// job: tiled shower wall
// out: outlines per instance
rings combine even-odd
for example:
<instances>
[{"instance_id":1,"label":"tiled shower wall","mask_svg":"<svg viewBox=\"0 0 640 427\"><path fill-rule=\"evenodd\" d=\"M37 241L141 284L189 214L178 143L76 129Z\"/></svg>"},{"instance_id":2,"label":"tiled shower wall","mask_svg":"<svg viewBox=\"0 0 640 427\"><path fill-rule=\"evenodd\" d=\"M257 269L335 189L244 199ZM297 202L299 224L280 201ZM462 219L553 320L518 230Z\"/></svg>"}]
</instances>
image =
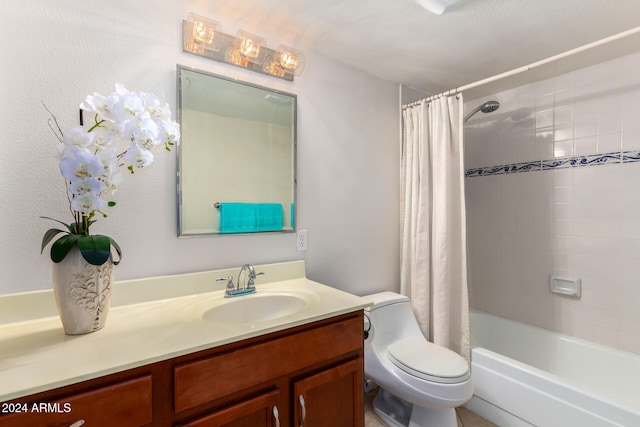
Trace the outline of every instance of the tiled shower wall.
<instances>
[{"instance_id":1,"label":"tiled shower wall","mask_svg":"<svg viewBox=\"0 0 640 427\"><path fill-rule=\"evenodd\" d=\"M640 160L640 57L638 53L500 93L465 104L466 112L490 98L501 102L500 109L492 113L477 113L465 126L466 193L469 249L469 283L472 308L640 354ZM549 290L550 275L582 279L581 299L553 294Z\"/></svg>"}]
</instances>

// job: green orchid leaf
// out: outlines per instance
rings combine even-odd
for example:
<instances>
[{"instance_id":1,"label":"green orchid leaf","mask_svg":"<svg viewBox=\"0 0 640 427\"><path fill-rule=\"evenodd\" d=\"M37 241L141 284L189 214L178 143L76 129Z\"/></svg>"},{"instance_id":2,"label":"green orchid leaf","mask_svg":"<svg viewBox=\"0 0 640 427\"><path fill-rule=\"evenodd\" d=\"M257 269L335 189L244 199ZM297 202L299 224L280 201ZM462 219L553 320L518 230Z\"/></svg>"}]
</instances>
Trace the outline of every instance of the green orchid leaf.
<instances>
[{"instance_id":1,"label":"green orchid leaf","mask_svg":"<svg viewBox=\"0 0 640 427\"><path fill-rule=\"evenodd\" d=\"M93 236L79 236L77 243L80 251L84 259L89 263L93 265L102 265L108 260L111 255L111 240L109 237L100 235L95 235Z\"/></svg>"},{"instance_id":2,"label":"green orchid leaf","mask_svg":"<svg viewBox=\"0 0 640 427\"><path fill-rule=\"evenodd\" d=\"M109 237L105 236L103 237L107 237L110 241L111 244L115 250L118 256L118 260L117 261L115 260L113 261L114 265L118 265L120 262L122 258L122 252L120 247L115 240Z\"/></svg>"},{"instance_id":3,"label":"green orchid leaf","mask_svg":"<svg viewBox=\"0 0 640 427\"><path fill-rule=\"evenodd\" d=\"M63 236L53 243L51 250L51 258L54 263L58 263L62 261L66 256L71 249L78 241L81 236L73 234L68 234Z\"/></svg>"},{"instance_id":4,"label":"green orchid leaf","mask_svg":"<svg viewBox=\"0 0 640 427\"><path fill-rule=\"evenodd\" d=\"M56 229L49 229L44 235L42 240L41 249L41 254L43 253L44 249L50 242L54 237L61 233L65 233L65 231L64 230Z\"/></svg>"},{"instance_id":5,"label":"green orchid leaf","mask_svg":"<svg viewBox=\"0 0 640 427\"><path fill-rule=\"evenodd\" d=\"M63 225L67 228L68 232L73 234L74 232L73 228L71 227L76 224L72 224L70 225L61 221L50 217L42 216L39 218L48 219L57 222Z\"/></svg>"}]
</instances>

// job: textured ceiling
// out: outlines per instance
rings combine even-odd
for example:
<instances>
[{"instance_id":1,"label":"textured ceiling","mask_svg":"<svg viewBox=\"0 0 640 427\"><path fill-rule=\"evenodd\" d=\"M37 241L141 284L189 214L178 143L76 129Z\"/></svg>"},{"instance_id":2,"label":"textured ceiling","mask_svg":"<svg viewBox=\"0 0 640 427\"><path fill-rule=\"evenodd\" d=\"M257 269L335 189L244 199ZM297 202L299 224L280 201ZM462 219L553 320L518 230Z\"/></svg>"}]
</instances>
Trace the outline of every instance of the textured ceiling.
<instances>
[{"instance_id":1,"label":"textured ceiling","mask_svg":"<svg viewBox=\"0 0 640 427\"><path fill-rule=\"evenodd\" d=\"M283 42L304 50L312 50L393 82L405 84L428 93L437 93L520 67L630 29L640 26L640 0L467 0L439 17L423 9L413 0L207 0L205 8L216 14L212 19L230 18L249 29L279 36L273 44ZM604 55L619 55L623 49L610 46L599 51ZM640 42L627 43L624 49L640 50Z\"/></svg>"}]
</instances>

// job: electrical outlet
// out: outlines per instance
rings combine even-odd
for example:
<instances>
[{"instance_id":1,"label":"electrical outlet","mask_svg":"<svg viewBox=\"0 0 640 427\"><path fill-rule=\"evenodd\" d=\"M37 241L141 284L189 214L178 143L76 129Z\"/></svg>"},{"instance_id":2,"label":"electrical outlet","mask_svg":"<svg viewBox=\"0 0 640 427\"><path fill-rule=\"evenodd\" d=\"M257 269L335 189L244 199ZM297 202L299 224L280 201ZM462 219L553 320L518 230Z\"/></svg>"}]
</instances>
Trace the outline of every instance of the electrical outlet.
<instances>
[{"instance_id":1,"label":"electrical outlet","mask_svg":"<svg viewBox=\"0 0 640 427\"><path fill-rule=\"evenodd\" d=\"M298 252L299 251L305 251L308 249L308 245L307 230L297 230L297 240L296 244Z\"/></svg>"}]
</instances>

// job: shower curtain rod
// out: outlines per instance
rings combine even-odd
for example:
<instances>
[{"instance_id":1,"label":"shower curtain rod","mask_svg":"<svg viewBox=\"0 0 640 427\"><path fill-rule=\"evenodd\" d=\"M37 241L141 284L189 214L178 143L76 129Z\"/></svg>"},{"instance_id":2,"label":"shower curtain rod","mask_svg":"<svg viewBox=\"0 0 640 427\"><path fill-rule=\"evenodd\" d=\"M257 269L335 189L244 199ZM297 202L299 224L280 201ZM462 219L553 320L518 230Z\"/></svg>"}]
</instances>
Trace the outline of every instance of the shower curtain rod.
<instances>
[{"instance_id":1,"label":"shower curtain rod","mask_svg":"<svg viewBox=\"0 0 640 427\"><path fill-rule=\"evenodd\" d=\"M502 73L453 89L407 104L403 105L402 109L410 108L423 102L428 102L444 96L450 96L458 94L464 91L508 77L522 73L566 57L627 37L635 34L640 33L640 26L635 28L625 31L579 47L515 69Z\"/></svg>"}]
</instances>

